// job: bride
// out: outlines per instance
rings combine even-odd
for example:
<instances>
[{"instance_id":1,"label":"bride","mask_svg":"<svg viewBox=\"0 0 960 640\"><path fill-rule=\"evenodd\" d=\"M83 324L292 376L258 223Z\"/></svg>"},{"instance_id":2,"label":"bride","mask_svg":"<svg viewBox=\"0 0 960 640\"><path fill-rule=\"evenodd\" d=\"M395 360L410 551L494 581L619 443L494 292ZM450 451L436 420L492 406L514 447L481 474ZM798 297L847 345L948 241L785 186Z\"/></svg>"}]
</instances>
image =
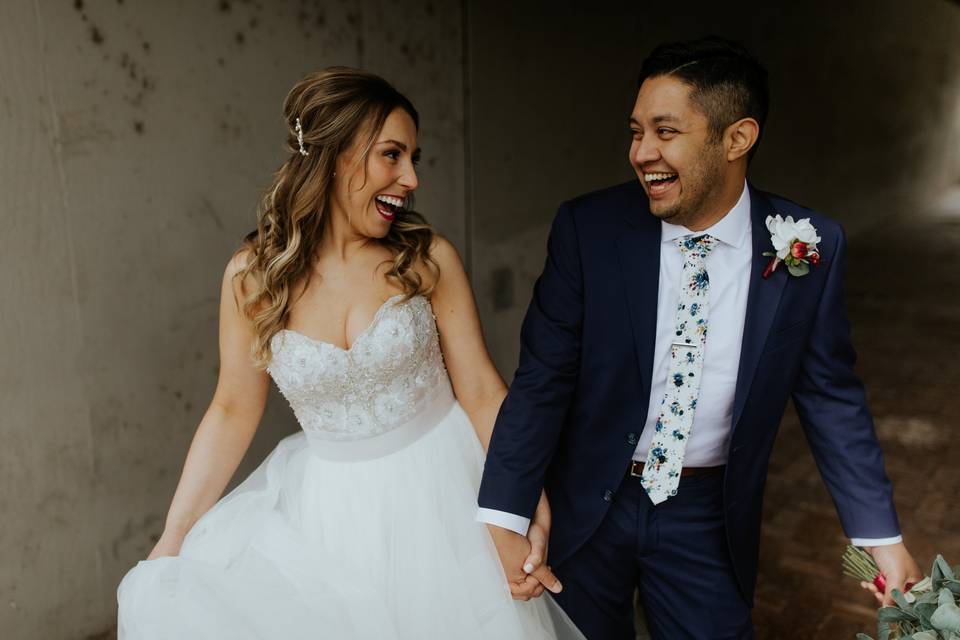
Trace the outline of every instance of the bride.
<instances>
[{"instance_id":1,"label":"bride","mask_svg":"<svg viewBox=\"0 0 960 640\"><path fill-rule=\"evenodd\" d=\"M126 575L118 589L120 639L187 638L375 638L380 639L583 638L548 597L538 598L545 584L558 592L560 585L543 561L550 514L543 496L531 531L530 575L505 576L486 527L473 519L484 454L505 387L487 354L472 293L456 250L408 207L416 184L418 114L412 104L379 76L337 66L307 76L292 89L284 103L290 154L262 200L257 226L227 266L221 291L219 380L212 402L197 430L161 536L151 554ZM218 500L249 445L265 406L270 376L292 406L303 431L282 440L259 468L225 498Z\"/></svg>"}]
</instances>

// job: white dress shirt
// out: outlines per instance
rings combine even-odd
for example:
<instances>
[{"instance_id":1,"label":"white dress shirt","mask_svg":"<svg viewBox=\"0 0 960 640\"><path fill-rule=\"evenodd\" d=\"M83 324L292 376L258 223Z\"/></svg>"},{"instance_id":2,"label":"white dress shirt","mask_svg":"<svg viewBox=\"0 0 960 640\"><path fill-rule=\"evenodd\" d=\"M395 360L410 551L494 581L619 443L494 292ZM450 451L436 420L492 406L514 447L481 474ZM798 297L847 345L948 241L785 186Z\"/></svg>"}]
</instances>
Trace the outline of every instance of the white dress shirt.
<instances>
[{"instance_id":1,"label":"white dress shirt","mask_svg":"<svg viewBox=\"0 0 960 640\"><path fill-rule=\"evenodd\" d=\"M726 215L708 229L694 232L682 226L661 222L661 242L656 339L647 419L634 455L633 460L645 461L666 390L672 340L675 329L682 268L681 252L675 241L679 238L707 234L719 240L706 258L706 267L710 276L708 333L704 349L704 360L696 411L684 458L685 467L706 467L726 464L732 425L733 406L739 367L753 255L750 194L745 182L744 188L736 204ZM479 508L477 520L512 530L525 535L530 523L528 518L496 510ZM900 542L901 536L883 539L852 539L852 544L859 546L878 546Z\"/></svg>"}]
</instances>

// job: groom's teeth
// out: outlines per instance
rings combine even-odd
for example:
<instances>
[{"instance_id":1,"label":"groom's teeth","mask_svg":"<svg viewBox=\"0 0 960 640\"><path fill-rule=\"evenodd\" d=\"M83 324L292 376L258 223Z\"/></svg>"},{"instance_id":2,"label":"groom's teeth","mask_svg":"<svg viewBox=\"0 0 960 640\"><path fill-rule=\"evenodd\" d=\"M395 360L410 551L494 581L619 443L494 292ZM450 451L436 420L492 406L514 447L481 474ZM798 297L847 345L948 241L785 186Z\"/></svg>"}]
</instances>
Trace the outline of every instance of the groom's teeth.
<instances>
[{"instance_id":1,"label":"groom's teeth","mask_svg":"<svg viewBox=\"0 0 960 640\"><path fill-rule=\"evenodd\" d=\"M662 180L666 180L671 178L676 177L677 173L648 173L644 175L644 179L646 183Z\"/></svg>"},{"instance_id":2,"label":"groom's teeth","mask_svg":"<svg viewBox=\"0 0 960 640\"><path fill-rule=\"evenodd\" d=\"M375 198L380 201L391 205L397 207L401 207L403 203L402 199L395 197L383 195L379 195Z\"/></svg>"}]
</instances>

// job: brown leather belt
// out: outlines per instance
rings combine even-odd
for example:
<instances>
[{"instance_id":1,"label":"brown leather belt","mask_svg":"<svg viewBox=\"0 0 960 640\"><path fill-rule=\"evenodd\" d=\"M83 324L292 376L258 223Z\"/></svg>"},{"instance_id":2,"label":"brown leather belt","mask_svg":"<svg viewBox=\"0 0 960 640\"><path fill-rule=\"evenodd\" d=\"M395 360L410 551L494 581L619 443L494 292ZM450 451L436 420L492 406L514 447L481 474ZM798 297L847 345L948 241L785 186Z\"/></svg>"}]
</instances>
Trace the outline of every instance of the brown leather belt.
<instances>
[{"instance_id":1,"label":"brown leather belt","mask_svg":"<svg viewBox=\"0 0 960 640\"><path fill-rule=\"evenodd\" d=\"M719 466L705 467L682 467L680 477L687 477L722 470L724 465ZM632 460L629 469L629 475L635 477L641 477L645 464L643 461Z\"/></svg>"}]
</instances>

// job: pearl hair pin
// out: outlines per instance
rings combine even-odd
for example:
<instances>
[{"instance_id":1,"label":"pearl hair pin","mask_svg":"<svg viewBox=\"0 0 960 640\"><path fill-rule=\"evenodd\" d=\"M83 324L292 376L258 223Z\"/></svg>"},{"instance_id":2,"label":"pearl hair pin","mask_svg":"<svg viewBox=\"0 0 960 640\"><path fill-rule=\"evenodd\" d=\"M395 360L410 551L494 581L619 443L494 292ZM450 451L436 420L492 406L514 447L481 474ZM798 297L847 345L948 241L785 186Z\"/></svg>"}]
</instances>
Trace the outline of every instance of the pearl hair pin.
<instances>
[{"instance_id":1,"label":"pearl hair pin","mask_svg":"<svg viewBox=\"0 0 960 640\"><path fill-rule=\"evenodd\" d=\"M310 153L306 149L304 144L303 133L301 122L299 117L297 117L295 130L298 138L299 151L302 156L306 156Z\"/></svg>"}]
</instances>

